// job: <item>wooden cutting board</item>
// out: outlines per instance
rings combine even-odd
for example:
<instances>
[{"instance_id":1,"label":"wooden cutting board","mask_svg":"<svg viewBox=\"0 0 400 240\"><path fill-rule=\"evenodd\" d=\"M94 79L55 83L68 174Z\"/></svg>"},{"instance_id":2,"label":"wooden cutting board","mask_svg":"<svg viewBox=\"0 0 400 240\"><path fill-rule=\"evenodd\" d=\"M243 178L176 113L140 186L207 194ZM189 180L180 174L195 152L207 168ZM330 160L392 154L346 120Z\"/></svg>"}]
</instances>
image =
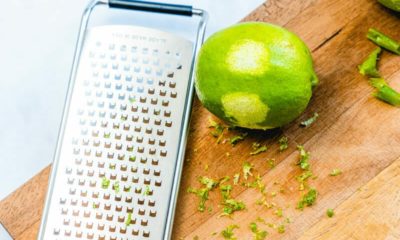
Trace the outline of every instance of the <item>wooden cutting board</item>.
<instances>
[{"instance_id":1,"label":"wooden cutting board","mask_svg":"<svg viewBox=\"0 0 400 240\"><path fill-rule=\"evenodd\" d=\"M365 78L358 73L357 65L376 47L364 37L369 27L374 27L400 40L400 16L378 5L375 0L270 0L249 15L244 21L262 21L275 23L286 27L301 36L312 51L317 73L321 82L315 90L310 106L300 118L280 131L264 132L251 131L245 141L233 147L228 143L217 144L208 127L208 120L211 115L195 100L190 134L175 221L173 239L192 239L196 236L200 239L221 239L219 232L230 224L237 224L240 228L234 231L238 239L252 239L248 224L260 216L269 222L280 223L287 217L291 219L291 223L286 225L286 231L282 234L267 226L258 223L260 229L269 231L268 239L400 239L400 110L374 99L371 95L372 91ZM206 206L213 206L213 211L201 213L197 210L198 200L195 196L186 192L188 186L199 187L198 176L218 178L241 172L243 161L248 161L254 165L269 193L278 192L275 197L269 196L268 201L277 205L271 209L255 204L261 194L256 190L238 186L231 192L234 198L245 202L247 209L237 213L231 218L219 217L221 197L219 191L212 192ZM35 239L38 229L50 170L49 166L0 203L0 221L16 240ZM311 164L317 178L309 181L319 192L316 204L301 211L294 209L302 193L298 189L298 183L295 178L301 172L295 164L298 158L296 144L303 144L311 153ZM394 88L400 89L400 57L384 52L381 57L380 70ZM250 157L251 144L256 141L269 146L268 152ZM308 129L299 128L299 122L310 116L317 111L320 116L317 122ZM289 137L289 149L279 154L277 140L282 134ZM334 178L328 175L335 168L341 169L343 174ZM329 219L325 213L328 208L335 208L335 216ZM275 158L276 168L270 169L266 159ZM280 218L273 213L278 208L282 208L284 217Z\"/></svg>"}]
</instances>

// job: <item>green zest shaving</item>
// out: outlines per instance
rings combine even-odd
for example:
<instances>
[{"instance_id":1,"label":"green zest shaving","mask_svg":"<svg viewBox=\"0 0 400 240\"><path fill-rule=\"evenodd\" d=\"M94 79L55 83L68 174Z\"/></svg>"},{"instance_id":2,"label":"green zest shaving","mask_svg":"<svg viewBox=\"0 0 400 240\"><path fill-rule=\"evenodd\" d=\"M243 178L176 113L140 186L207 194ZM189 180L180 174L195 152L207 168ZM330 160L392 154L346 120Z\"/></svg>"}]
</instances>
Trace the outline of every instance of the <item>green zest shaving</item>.
<instances>
[{"instance_id":1,"label":"green zest shaving","mask_svg":"<svg viewBox=\"0 0 400 240\"><path fill-rule=\"evenodd\" d=\"M105 177L104 178L103 176L101 185L103 189L108 189L108 188L110 184L110 180Z\"/></svg>"},{"instance_id":2,"label":"green zest shaving","mask_svg":"<svg viewBox=\"0 0 400 240\"><path fill-rule=\"evenodd\" d=\"M221 216L229 216L236 211L239 211L245 209L245 205L244 203L240 201L236 201L236 200L231 198L230 194L232 190L232 186L230 185L220 185L220 188L223 199L222 205L224 206L223 209L223 214L222 212Z\"/></svg>"},{"instance_id":3,"label":"green zest shaving","mask_svg":"<svg viewBox=\"0 0 400 240\"><path fill-rule=\"evenodd\" d=\"M242 133L244 134L237 135L233 137L230 138L230 143L233 147L234 146L241 141L243 141L247 135L247 133Z\"/></svg>"},{"instance_id":4,"label":"green zest shaving","mask_svg":"<svg viewBox=\"0 0 400 240\"><path fill-rule=\"evenodd\" d=\"M276 166L276 162L275 159L268 159L266 160L268 165L271 169L275 167Z\"/></svg>"},{"instance_id":5,"label":"green zest shaving","mask_svg":"<svg viewBox=\"0 0 400 240\"><path fill-rule=\"evenodd\" d=\"M379 71L377 69L377 63L380 52L381 54L381 49L382 48L378 47L370 54L362 64L358 66L359 70L359 72L363 75L365 75L371 77L380 77Z\"/></svg>"},{"instance_id":6,"label":"green zest shaving","mask_svg":"<svg viewBox=\"0 0 400 240\"><path fill-rule=\"evenodd\" d=\"M277 227L277 229L278 233L283 234L285 231L285 225L281 225Z\"/></svg>"},{"instance_id":7,"label":"green zest shaving","mask_svg":"<svg viewBox=\"0 0 400 240\"><path fill-rule=\"evenodd\" d=\"M332 209L327 209L327 212L326 213L329 218L333 217L334 215L334 210Z\"/></svg>"},{"instance_id":8,"label":"green zest shaving","mask_svg":"<svg viewBox=\"0 0 400 240\"><path fill-rule=\"evenodd\" d=\"M376 88L377 90L374 94L375 97L394 106L400 106L400 93L399 93L388 85L384 79L380 78L371 78L369 82L372 86Z\"/></svg>"},{"instance_id":9,"label":"green zest shaving","mask_svg":"<svg viewBox=\"0 0 400 240\"><path fill-rule=\"evenodd\" d=\"M233 230L239 228L239 226L235 225L231 225L229 226L225 229L221 231L221 236L226 240L237 240L237 239L234 235L234 234Z\"/></svg>"},{"instance_id":10,"label":"green zest shaving","mask_svg":"<svg viewBox=\"0 0 400 240\"><path fill-rule=\"evenodd\" d=\"M251 231L252 231L253 235L253 239L256 240L264 240L268 234L268 232L267 231L263 231L259 230L257 224L255 222L251 222L249 226Z\"/></svg>"},{"instance_id":11,"label":"green zest shaving","mask_svg":"<svg viewBox=\"0 0 400 240\"><path fill-rule=\"evenodd\" d=\"M253 176L253 174L251 172L253 168L253 165L251 163L247 162L246 161L243 165L242 169L243 173L244 180L245 179L247 180L249 176Z\"/></svg>"},{"instance_id":12,"label":"green zest shaving","mask_svg":"<svg viewBox=\"0 0 400 240\"><path fill-rule=\"evenodd\" d=\"M306 188L307 184L307 180L314 175L312 173L311 171L306 171L304 172L300 175L296 177L297 180L300 184L299 190L303 191Z\"/></svg>"},{"instance_id":13,"label":"green zest shaving","mask_svg":"<svg viewBox=\"0 0 400 240\"><path fill-rule=\"evenodd\" d=\"M211 131L211 135L216 138L217 138L217 143L220 143L223 137L223 132L224 134L225 127L219 123L218 123L211 119L209 119L209 128L213 128L215 130Z\"/></svg>"},{"instance_id":14,"label":"green zest shaving","mask_svg":"<svg viewBox=\"0 0 400 240\"><path fill-rule=\"evenodd\" d=\"M297 148L299 152L300 156L300 158L298 164L302 170L309 170L310 166L309 160L310 156L310 153L305 150L303 146L299 145L298 144Z\"/></svg>"},{"instance_id":15,"label":"green zest shaving","mask_svg":"<svg viewBox=\"0 0 400 240\"><path fill-rule=\"evenodd\" d=\"M399 55L400 55L400 43L393 39L389 37L375 29L372 28L368 30L367 38L379 46L386 49L387 50Z\"/></svg>"},{"instance_id":16,"label":"green zest shaving","mask_svg":"<svg viewBox=\"0 0 400 240\"><path fill-rule=\"evenodd\" d=\"M281 152L287 149L288 147L288 137L284 136L283 136L278 140L279 146L279 151Z\"/></svg>"},{"instance_id":17,"label":"green zest shaving","mask_svg":"<svg viewBox=\"0 0 400 240\"><path fill-rule=\"evenodd\" d=\"M313 117L310 118L306 120L301 122L300 125L302 127L308 127L314 123L317 119L319 116L319 114L315 112L313 116Z\"/></svg>"},{"instance_id":18,"label":"green zest shaving","mask_svg":"<svg viewBox=\"0 0 400 240\"><path fill-rule=\"evenodd\" d=\"M233 177L233 184L236 185L239 183L240 177L240 173L236 173Z\"/></svg>"},{"instance_id":19,"label":"green zest shaving","mask_svg":"<svg viewBox=\"0 0 400 240\"><path fill-rule=\"evenodd\" d=\"M128 215L126 219L125 224L127 227L131 224L132 217L132 213L128 213Z\"/></svg>"},{"instance_id":20,"label":"green zest shaving","mask_svg":"<svg viewBox=\"0 0 400 240\"><path fill-rule=\"evenodd\" d=\"M218 182L214 180L207 177L201 177L199 180L199 181L204 187L199 189L189 188L188 188L187 192L190 193L196 194L199 197L200 201L198 208L198 209L200 212L204 212L205 210L205 204L208 199L209 193L209 191L215 188L218 184Z\"/></svg>"},{"instance_id":21,"label":"green zest shaving","mask_svg":"<svg viewBox=\"0 0 400 240\"><path fill-rule=\"evenodd\" d=\"M222 185L224 186L220 186L221 193L224 200L228 199L230 195L230 193L232 190L232 186L230 185Z\"/></svg>"},{"instance_id":22,"label":"green zest shaving","mask_svg":"<svg viewBox=\"0 0 400 240\"><path fill-rule=\"evenodd\" d=\"M119 193L120 189L119 181L115 181L113 184L113 190L116 192L114 193Z\"/></svg>"},{"instance_id":23,"label":"green zest shaving","mask_svg":"<svg viewBox=\"0 0 400 240\"><path fill-rule=\"evenodd\" d=\"M340 169L333 169L329 175L332 176L337 176L343 173L342 172Z\"/></svg>"},{"instance_id":24,"label":"green zest shaving","mask_svg":"<svg viewBox=\"0 0 400 240\"><path fill-rule=\"evenodd\" d=\"M143 194L143 195L148 196L150 193L150 189L149 185L147 185L145 186L145 190Z\"/></svg>"},{"instance_id":25,"label":"green zest shaving","mask_svg":"<svg viewBox=\"0 0 400 240\"><path fill-rule=\"evenodd\" d=\"M261 143L255 142L252 145L253 151L249 153L251 154L249 155L256 155L261 153L267 151L268 147L267 149L267 146L263 145L259 144Z\"/></svg>"},{"instance_id":26,"label":"green zest shaving","mask_svg":"<svg viewBox=\"0 0 400 240\"><path fill-rule=\"evenodd\" d=\"M318 194L316 189L310 189L307 193L303 195L302 199L298 202L297 209L303 210L305 206L312 206L315 202Z\"/></svg>"},{"instance_id":27,"label":"green zest shaving","mask_svg":"<svg viewBox=\"0 0 400 240\"><path fill-rule=\"evenodd\" d=\"M242 201L238 201L234 199L228 199L224 201L223 204L224 205L223 212L221 215L222 216L229 216L235 212L238 211L245 209L245 205Z\"/></svg>"}]
</instances>

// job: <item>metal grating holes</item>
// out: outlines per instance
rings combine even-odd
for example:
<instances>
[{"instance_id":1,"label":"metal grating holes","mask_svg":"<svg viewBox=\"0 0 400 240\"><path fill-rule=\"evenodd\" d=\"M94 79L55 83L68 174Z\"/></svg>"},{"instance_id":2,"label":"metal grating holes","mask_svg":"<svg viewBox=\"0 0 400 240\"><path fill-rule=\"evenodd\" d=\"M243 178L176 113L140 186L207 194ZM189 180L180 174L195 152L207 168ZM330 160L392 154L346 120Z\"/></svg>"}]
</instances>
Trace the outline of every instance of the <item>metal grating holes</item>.
<instances>
[{"instance_id":1,"label":"metal grating holes","mask_svg":"<svg viewBox=\"0 0 400 240\"><path fill-rule=\"evenodd\" d=\"M72 96L59 164L46 227L46 239L161 239L162 234L160 224L165 224L176 157L185 96L188 85L189 69L192 53L192 43L155 30L123 26L116 27L98 27L88 33ZM137 35L138 29L143 35Z\"/></svg>"}]
</instances>

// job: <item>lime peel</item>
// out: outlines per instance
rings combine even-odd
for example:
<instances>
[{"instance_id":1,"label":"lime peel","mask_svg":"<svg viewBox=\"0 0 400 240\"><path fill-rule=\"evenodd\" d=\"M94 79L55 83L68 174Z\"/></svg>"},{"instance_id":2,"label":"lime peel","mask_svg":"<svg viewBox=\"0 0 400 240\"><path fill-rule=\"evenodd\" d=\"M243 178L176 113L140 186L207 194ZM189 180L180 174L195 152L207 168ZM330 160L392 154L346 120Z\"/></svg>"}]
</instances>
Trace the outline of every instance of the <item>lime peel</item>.
<instances>
[{"instance_id":1,"label":"lime peel","mask_svg":"<svg viewBox=\"0 0 400 240\"><path fill-rule=\"evenodd\" d=\"M358 66L359 70L359 72L363 75L365 75L371 77L380 77L379 71L378 71L377 67L377 63L379 56L381 52L382 51L380 47L378 47L368 56L362 64Z\"/></svg>"},{"instance_id":2,"label":"lime peel","mask_svg":"<svg viewBox=\"0 0 400 240\"><path fill-rule=\"evenodd\" d=\"M371 28L368 31L367 38L379 46L398 55L400 55L400 43L386 35L382 33L375 29Z\"/></svg>"}]
</instances>

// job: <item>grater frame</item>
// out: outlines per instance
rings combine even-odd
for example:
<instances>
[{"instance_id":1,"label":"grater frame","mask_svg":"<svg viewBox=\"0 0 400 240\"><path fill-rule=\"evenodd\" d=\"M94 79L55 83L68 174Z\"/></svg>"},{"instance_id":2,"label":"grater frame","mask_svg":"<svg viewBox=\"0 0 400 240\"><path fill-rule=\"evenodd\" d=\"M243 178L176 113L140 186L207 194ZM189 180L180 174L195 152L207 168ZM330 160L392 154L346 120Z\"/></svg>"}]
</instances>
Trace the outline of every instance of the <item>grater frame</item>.
<instances>
[{"instance_id":1,"label":"grater frame","mask_svg":"<svg viewBox=\"0 0 400 240\"><path fill-rule=\"evenodd\" d=\"M69 113L69 109L77 75L79 65L79 61L82 53L84 41L91 12L98 5L108 5L111 7L117 7L135 10L146 11L152 11L162 13L174 14L190 16L193 15L200 17L197 31L196 40L193 45L193 51L190 66L190 72L188 80L188 88L186 94L183 111L182 120L182 125L180 129L176 163L168 207L168 213L162 239L170 239L179 187L188 131L191 109L194 92L194 78L193 71L195 58L203 41L208 14L204 11L200 9L196 9L186 6L174 5L170 4L150 3L141 1L123 0L92 0L86 8L82 17L72 68L63 114L53 165L50 177L49 189L46 198L45 206L38 236L38 239L45 239L44 236L46 228L48 214L55 183L56 176L59 165L62 143L64 138L67 120Z\"/></svg>"}]
</instances>

